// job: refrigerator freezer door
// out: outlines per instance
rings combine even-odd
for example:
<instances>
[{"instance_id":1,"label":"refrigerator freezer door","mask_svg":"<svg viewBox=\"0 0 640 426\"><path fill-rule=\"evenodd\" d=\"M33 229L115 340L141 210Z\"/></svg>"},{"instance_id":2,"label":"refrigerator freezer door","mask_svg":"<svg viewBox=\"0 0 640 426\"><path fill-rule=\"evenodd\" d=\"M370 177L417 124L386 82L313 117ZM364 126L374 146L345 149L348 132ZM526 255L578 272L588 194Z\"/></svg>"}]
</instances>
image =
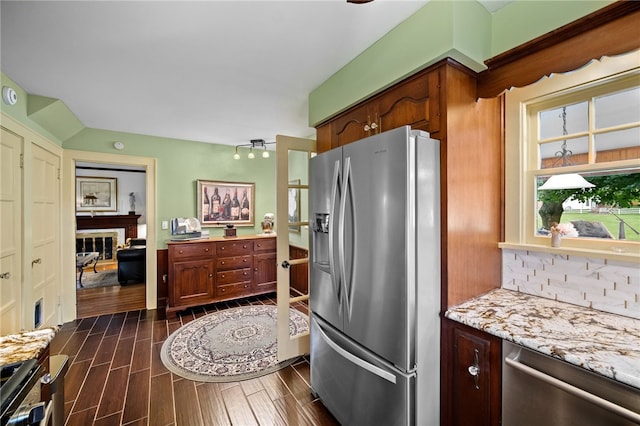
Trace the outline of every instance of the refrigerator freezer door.
<instances>
[{"instance_id":1,"label":"refrigerator freezer door","mask_svg":"<svg viewBox=\"0 0 640 426\"><path fill-rule=\"evenodd\" d=\"M341 175L342 171L342 149L338 148L319 155L310 160L309 214L310 222L310 304L311 310L320 315L335 327L341 329L343 325L342 308L342 284L339 279L337 259L338 251L338 237L337 232L338 212L342 191Z\"/></svg>"},{"instance_id":2,"label":"refrigerator freezer door","mask_svg":"<svg viewBox=\"0 0 640 426\"><path fill-rule=\"evenodd\" d=\"M354 343L320 319L312 314L311 327L311 388L321 399L323 403L342 425L405 425L414 424L415 409L414 404L415 375L401 372L365 349Z\"/></svg>"},{"instance_id":3,"label":"refrigerator freezer door","mask_svg":"<svg viewBox=\"0 0 640 426\"><path fill-rule=\"evenodd\" d=\"M416 184L413 172L414 159L409 127L403 127L371 137L343 147L343 190L338 227L342 269L344 278L344 333L357 342L403 370L410 371L415 365L415 341L413 321L415 313L415 276L410 268L415 264L415 231L413 227L415 206L411 196L411 187Z\"/></svg>"}]
</instances>

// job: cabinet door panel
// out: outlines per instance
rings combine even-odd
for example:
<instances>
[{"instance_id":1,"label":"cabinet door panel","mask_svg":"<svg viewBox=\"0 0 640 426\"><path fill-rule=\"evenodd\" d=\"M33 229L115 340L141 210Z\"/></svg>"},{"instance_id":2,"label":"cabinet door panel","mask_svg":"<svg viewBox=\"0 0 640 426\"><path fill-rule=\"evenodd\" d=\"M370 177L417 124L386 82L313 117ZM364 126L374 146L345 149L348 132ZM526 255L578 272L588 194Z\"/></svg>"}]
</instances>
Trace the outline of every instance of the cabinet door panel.
<instances>
[{"instance_id":1,"label":"cabinet door panel","mask_svg":"<svg viewBox=\"0 0 640 426\"><path fill-rule=\"evenodd\" d=\"M491 426L500 425L501 348L501 339L459 323L443 319L442 360L443 377L442 410L443 424L457 426L468 425Z\"/></svg>"},{"instance_id":2,"label":"cabinet door panel","mask_svg":"<svg viewBox=\"0 0 640 426\"><path fill-rule=\"evenodd\" d=\"M276 291L277 262L276 253L269 253L265 254L260 254L254 255L254 291L261 292Z\"/></svg>"},{"instance_id":3,"label":"cabinet door panel","mask_svg":"<svg viewBox=\"0 0 640 426\"><path fill-rule=\"evenodd\" d=\"M197 260L195 261L178 262L173 264L173 273L174 282L169 282L170 291L173 296L172 306L177 306L209 302L214 296L213 273L214 267L213 260Z\"/></svg>"},{"instance_id":4,"label":"cabinet door panel","mask_svg":"<svg viewBox=\"0 0 640 426\"><path fill-rule=\"evenodd\" d=\"M377 115L379 118L379 131L387 131L405 125L410 125L412 128L426 130L430 119L429 84L428 78L429 74L427 74L411 80L395 88L390 92L380 97L377 103Z\"/></svg>"},{"instance_id":5,"label":"cabinet door panel","mask_svg":"<svg viewBox=\"0 0 640 426\"><path fill-rule=\"evenodd\" d=\"M350 143L369 136L372 134L371 130L367 130L365 126L370 126L372 118L368 103L351 111L348 115L335 119L332 124L334 137L335 141L332 141L332 148Z\"/></svg>"}]
</instances>

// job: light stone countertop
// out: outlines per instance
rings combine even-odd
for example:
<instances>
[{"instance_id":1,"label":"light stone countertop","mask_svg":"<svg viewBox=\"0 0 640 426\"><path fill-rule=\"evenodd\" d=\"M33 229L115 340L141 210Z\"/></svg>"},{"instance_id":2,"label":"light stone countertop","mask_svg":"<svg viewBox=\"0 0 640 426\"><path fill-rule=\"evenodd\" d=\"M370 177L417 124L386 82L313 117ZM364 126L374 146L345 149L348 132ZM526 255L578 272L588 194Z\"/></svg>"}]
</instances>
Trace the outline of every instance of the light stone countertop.
<instances>
[{"instance_id":1,"label":"light stone countertop","mask_svg":"<svg viewBox=\"0 0 640 426\"><path fill-rule=\"evenodd\" d=\"M26 360L39 357L51 342L57 332L57 327L48 327L31 331L27 331L4 336L0 336L0 365L9 364L15 362Z\"/></svg>"},{"instance_id":2,"label":"light stone countertop","mask_svg":"<svg viewBox=\"0 0 640 426\"><path fill-rule=\"evenodd\" d=\"M445 315L449 319L462 323L490 334L570 363L640 389L640 320L504 289L496 289L486 294L449 308Z\"/></svg>"}]
</instances>

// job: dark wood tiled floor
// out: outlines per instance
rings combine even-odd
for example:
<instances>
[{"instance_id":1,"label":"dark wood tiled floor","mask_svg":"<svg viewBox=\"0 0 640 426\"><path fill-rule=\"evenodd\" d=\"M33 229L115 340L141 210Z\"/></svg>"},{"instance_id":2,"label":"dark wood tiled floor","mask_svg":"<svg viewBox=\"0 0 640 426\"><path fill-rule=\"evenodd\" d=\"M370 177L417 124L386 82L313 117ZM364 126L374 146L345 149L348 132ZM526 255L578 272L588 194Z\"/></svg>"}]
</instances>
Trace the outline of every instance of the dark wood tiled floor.
<instances>
[{"instance_id":1,"label":"dark wood tiled floor","mask_svg":"<svg viewBox=\"0 0 640 426\"><path fill-rule=\"evenodd\" d=\"M260 297L238 302L213 305L193 310L174 319L166 320L162 311L134 311L82 319L63 325L51 344L51 354L67 354L70 359L69 370L65 378L65 411L66 425L73 426L100 425L174 425L178 426L199 425L337 425L336 421L318 399L313 398L310 391L310 368L307 358L302 358L291 366L269 375L247 381L226 383L206 383L187 380L171 373L164 366L160 358L160 349L165 339L182 325L209 312L244 304L274 304L274 300L267 297ZM296 307L303 311L307 308L301 305Z\"/></svg>"}]
</instances>

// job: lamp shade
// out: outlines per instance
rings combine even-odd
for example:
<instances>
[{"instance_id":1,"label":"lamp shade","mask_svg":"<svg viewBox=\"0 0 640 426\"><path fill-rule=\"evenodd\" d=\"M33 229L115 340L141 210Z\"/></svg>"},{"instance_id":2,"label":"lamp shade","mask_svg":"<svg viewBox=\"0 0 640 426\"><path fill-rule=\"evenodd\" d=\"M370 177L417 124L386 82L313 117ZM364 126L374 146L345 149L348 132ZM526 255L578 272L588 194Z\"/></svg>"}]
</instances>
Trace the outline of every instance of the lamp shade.
<instances>
[{"instance_id":1,"label":"lamp shade","mask_svg":"<svg viewBox=\"0 0 640 426\"><path fill-rule=\"evenodd\" d=\"M549 178L545 183L538 188L538 190L553 190L570 189L591 188L596 186L587 181L579 174L574 173L572 174L568 174L554 175Z\"/></svg>"}]
</instances>

